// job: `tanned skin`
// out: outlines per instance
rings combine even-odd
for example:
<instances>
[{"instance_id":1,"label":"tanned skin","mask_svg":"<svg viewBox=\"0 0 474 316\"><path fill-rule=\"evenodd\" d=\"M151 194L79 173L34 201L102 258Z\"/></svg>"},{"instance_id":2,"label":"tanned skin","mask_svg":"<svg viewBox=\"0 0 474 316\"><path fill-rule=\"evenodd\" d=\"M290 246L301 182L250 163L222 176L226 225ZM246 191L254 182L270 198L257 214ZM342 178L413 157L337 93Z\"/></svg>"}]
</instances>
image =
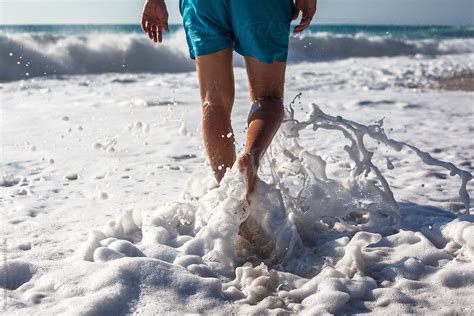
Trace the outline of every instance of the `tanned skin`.
<instances>
[{"instance_id":1,"label":"tanned skin","mask_svg":"<svg viewBox=\"0 0 474 316\"><path fill-rule=\"evenodd\" d=\"M275 62L271 64L265 64L252 57L245 57L249 86L249 92L252 103L258 101L259 106L249 115L248 128L244 152L240 157L236 158L234 137L232 132L231 115L235 93L232 57L233 53L231 47L212 54L196 57L196 67L200 90L202 109L202 124L204 143L211 167L218 182L223 178L227 168L231 168L237 159L238 166L241 172L245 174L248 180L247 197L254 191L255 180L260 160L271 142L281 123L284 111L283 102L286 62ZM164 0L146 0L142 16L142 29L152 41L161 43L163 38L163 30L169 33L167 8ZM302 16L300 23L294 28L294 33L299 33L305 30L310 24L316 12L317 0L296 0L293 20L297 20L301 12Z\"/></svg>"}]
</instances>

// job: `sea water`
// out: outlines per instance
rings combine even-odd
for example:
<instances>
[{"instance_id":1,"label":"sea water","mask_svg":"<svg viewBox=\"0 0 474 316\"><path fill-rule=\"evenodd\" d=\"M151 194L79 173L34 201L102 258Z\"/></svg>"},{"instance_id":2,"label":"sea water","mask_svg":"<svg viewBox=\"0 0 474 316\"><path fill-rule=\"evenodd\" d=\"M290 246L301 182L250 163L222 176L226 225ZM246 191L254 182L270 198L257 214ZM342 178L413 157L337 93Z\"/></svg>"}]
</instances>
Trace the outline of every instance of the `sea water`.
<instances>
[{"instance_id":1,"label":"sea water","mask_svg":"<svg viewBox=\"0 0 474 316\"><path fill-rule=\"evenodd\" d=\"M185 184L181 167L174 164L172 176L183 192L181 198L166 198L167 203L153 201L150 209L141 209L147 192L172 192L165 176L139 175L158 172L149 152L189 150L188 154L199 154L198 148L169 144L163 135L173 132L171 117L159 111L165 107L176 114L176 133L171 135L201 139L185 120L182 108L196 109L197 98L184 99L196 91L194 78L184 74L145 75L140 73L184 72L192 69L181 27L176 27L163 46L153 46L136 26L132 30L91 32L92 28L71 27L71 31L10 31L2 33L2 81L22 80L4 84L5 108L13 123L5 122L9 178L3 179L8 218L16 233L9 240L25 239L19 249L31 249L0 267L1 286L7 288L12 311L51 311L67 313L120 313L135 308L156 311L207 312L217 306L230 304L233 311L245 313L354 313L358 312L417 313L427 305L445 313L473 311L468 304L474 279L474 227L466 185L470 184L471 173L449 162L449 149L461 154L453 159L469 160L469 146L460 142L472 130L458 118L466 113L467 92L452 93L416 90L429 79L472 72L472 36L469 29L428 27L408 28L370 27L366 30L343 26L313 31L291 41L289 76L290 89L305 91L308 106L299 105L298 97L288 105L285 120L264 160L250 205L245 200L245 178L231 169L218 187L210 174L207 179L190 173ZM439 182L423 174L426 187L414 186L406 173L434 169L451 173L440 185L458 187L458 197L441 190L443 206L455 201L466 209L438 209L420 205L410 206L395 193L408 193L429 204L442 200L426 199L426 192L436 192ZM438 125L446 128L440 135L452 138L438 161L419 144L429 136L417 130L434 132ZM365 110L381 114L375 123L353 117ZM133 207L112 221L96 219L113 208L114 216L132 203ZM250 236L241 236L238 231L245 220L252 227ZM325 107L322 94L345 100ZM87 231L87 224L104 226L90 231L86 243L78 235ZM316 151L330 131L331 148ZM391 123L414 118L405 125L391 126L382 120L383 114ZM236 82L243 88L243 69L237 69ZM407 133L394 137L388 130L394 128ZM396 161L391 157L401 149L404 159ZM447 116L457 123L452 126L444 124ZM56 247L65 252L58 262ZM124 206L125 195L135 201ZM126 179L120 178L123 169L128 170ZM151 150L152 139L161 141ZM36 255L47 260L29 260ZM432 111L448 108L450 113ZM55 160L41 161L41 155ZM101 189L97 201L94 189ZM462 148L451 146L458 140ZM404 186L396 191L393 183ZM182 166L192 170L191 162ZM461 136L453 141L451 133Z\"/></svg>"},{"instance_id":2,"label":"sea water","mask_svg":"<svg viewBox=\"0 0 474 316\"><path fill-rule=\"evenodd\" d=\"M192 71L195 67L189 57L183 29L180 25L172 25L169 34L165 34L163 44L153 45L137 25L26 25L24 26L0 26L0 81L18 80L41 76L107 73L111 72L126 73L171 73ZM474 52L474 29L470 27L414 26L319 25L313 25L304 34L290 39L289 63L315 62L351 58L381 57L385 56L420 55L433 56L451 54L465 54ZM236 66L243 66L242 61L236 60Z\"/></svg>"}]
</instances>

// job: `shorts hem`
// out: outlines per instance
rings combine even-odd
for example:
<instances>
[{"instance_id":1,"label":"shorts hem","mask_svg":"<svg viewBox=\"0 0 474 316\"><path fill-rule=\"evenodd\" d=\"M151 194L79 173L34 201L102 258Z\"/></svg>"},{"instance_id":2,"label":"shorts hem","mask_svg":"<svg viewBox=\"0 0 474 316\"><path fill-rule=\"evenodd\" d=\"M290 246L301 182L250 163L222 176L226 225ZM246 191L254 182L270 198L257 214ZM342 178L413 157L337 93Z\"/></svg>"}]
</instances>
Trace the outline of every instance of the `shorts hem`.
<instances>
[{"instance_id":1,"label":"shorts hem","mask_svg":"<svg viewBox=\"0 0 474 316\"><path fill-rule=\"evenodd\" d=\"M271 56L257 56L253 54L243 52L243 50L239 49L235 49L236 52L240 55L244 57L251 57L255 58L260 62L266 64L271 64L275 62L287 62L288 53L282 54L275 54Z\"/></svg>"},{"instance_id":2,"label":"shorts hem","mask_svg":"<svg viewBox=\"0 0 474 316\"><path fill-rule=\"evenodd\" d=\"M232 48L232 44L228 44L226 45L218 46L214 48L202 49L198 50L194 48L193 49L189 51L189 54L191 59L195 59L197 57L204 56L219 52L220 51L228 48Z\"/></svg>"}]
</instances>

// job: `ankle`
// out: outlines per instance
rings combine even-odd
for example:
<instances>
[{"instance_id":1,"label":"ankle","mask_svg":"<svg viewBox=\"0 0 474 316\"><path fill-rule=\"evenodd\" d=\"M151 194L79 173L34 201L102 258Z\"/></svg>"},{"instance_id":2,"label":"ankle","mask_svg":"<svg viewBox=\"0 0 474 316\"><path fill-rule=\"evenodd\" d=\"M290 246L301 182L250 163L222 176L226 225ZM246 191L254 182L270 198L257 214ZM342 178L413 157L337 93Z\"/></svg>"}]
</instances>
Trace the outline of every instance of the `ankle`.
<instances>
[{"instance_id":1,"label":"ankle","mask_svg":"<svg viewBox=\"0 0 474 316\"><path fill-rule=\"evenodd\" d=\"M257 151L246 151L241 155L241 159L243 159L247 161L252 164L255 168L256 169L258 169L259 165L259 156L260 156Z\"/></svg>"}]
</instances>

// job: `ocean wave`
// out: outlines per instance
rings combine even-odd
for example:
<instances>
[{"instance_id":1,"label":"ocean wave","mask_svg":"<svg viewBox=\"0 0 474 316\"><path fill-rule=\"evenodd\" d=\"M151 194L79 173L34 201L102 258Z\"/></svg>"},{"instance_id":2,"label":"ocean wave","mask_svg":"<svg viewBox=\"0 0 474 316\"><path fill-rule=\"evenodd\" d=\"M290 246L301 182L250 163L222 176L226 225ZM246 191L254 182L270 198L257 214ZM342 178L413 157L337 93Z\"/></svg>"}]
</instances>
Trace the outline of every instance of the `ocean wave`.
<instances>
[{"instance_id":1,"label":"ocean wave","mask_svg":"<svg viewBox=\"0 0 474 316\"><path fill-rule=\"evenodd\" d=\"M93 74L113 72L126 73L167 73L192 71L195 67L189 57L184 32L179 30L166 37L164 45L154 45L142 34L124 34L102 33L82 35L68 35L41 33L0 33L0 81L18 80L41 76L54 75ZM436 39L411 40L363 34L349 35L337 35L329 33L310 33L303 37L290 39L289 63L328 61L335 59L411 55L421 54L426 55L457 54L474 53L474 38L434 40ZM236 65L242 65L242 61L236 61Z\"/></svg>"},{"instance_id":2,"label":"ocean wave","mask_svg":"<svg viewBox=\"0 0 474 316\"><path fill-rule=\"evenodd\" d=\"M464 39L421 39L417 40L409 39L393 38L389 36L375 36L361 33L354 35L336 35L328 33L314 33L305 36L291 39L289 58L289 62L306 61L324 61L338 59L357 57L389 57L405 55L437 55L474 53L474 38Z\"/></svg>"},{"instance_id":3,"label":"ocean wave","mask_svg":"<svg viewBox=\"0 0 474 316\"><path fill-rule=\"evenodd\" d=\"M184 72L193 70L194 66L187 54L184 39L180 42L180 36L176 36L163 45L154 46L148 39L141 35L105 34L94 34L83 36L71 36L44 34L0 34L0 67L2 71L0 75L0 81L6 81L23 79L40 76L55 75L94 74L114 72L149 73L163 73Z\"/></svg>"}]
</instances>

